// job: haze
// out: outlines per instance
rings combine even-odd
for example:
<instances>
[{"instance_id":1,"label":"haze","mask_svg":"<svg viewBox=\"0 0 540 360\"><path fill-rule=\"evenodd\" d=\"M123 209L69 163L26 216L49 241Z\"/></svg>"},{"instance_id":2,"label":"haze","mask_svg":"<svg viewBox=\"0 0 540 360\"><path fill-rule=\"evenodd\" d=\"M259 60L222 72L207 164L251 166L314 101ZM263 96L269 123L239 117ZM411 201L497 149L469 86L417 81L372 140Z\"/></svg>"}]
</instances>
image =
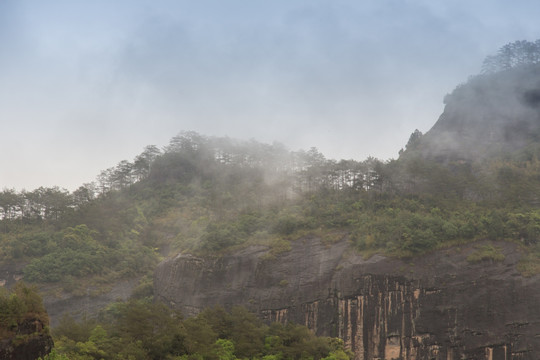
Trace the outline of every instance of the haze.
<instances>
[{"instance_id":1,"label":"haze","mask_svg":"<svg viewBox=\"0 0 540 360\"><path fill-rule=\"evenodd\" d=\"M280 142L292 150L315 146L328 157L362 160L371 155L382 159L395 158L415 128L425 132L435 123L443 108L442 99L459 83L479 72L483 59L509 41L540 39L540 3L533 1L389 1L307 1L203 1L43 1L5 0L0 2L0 121L2 126L0 187L30 190L40 186L59 186L72 190L123 159L132 160L149 143L164 147L169 139L183 130L195 131L205 135Z\"/></svg>"}]
</instances>

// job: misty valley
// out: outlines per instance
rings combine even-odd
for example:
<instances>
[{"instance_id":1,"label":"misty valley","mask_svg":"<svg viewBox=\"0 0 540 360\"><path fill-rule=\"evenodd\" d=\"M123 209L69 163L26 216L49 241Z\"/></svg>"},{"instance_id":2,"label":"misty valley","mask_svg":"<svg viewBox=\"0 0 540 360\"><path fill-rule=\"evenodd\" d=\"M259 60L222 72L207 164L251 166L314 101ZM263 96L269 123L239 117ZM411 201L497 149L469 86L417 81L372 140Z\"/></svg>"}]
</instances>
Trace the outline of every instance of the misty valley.
<instances>
[{"instance_id":1,"label":"misty valley","mask_svg":"<svg viewBox=\"0 0 540 360\"><path fill-rule=\"evenodd\" d=\"M459 85L444 98L444 112L428 132L414 131L396 159L332 160L315 148L293 151L278 143L269 144L184 131L173 137L165 147L149 145L131 161L123 160L72 192L58 187L42 187L29 191L4 188L0 193L0 359L126 359L197 360L201 359L318 360L433 359L538 360L540 353L540 42L516 41L485 59L482 73Z\"/></svg>"}]
</instances>

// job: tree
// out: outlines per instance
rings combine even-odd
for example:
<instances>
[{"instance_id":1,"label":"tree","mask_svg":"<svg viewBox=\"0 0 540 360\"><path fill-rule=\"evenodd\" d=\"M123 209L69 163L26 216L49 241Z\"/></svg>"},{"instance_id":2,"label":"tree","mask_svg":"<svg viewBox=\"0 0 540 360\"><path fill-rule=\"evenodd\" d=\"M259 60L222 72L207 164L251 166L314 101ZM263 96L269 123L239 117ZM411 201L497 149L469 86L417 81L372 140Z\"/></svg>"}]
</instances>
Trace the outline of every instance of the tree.
<instances>
[{"instance_id":1,"label":"tree","mask_svg":"<svg viewBox=\"0 0 540 360\"><path fill-rule=\"evenodd\" d=\"M114 175L115 169L113 168L108 168L108 169L101 171L97 178L98 185L101 195L103 195L107 193L112 190L113 190L114 182Z\"/></svg>"},{"instance_id":2,"label":"tree","mask_svg":"<svg viewBox=\"0 0 540 360\"><path fill-rule=\"evenodd\" d=\"M150 358L155 359L161 359L165 358L166 354L181 355L185 352L184 345L184 339L187 335L185 330L181 322L181 317L179 313L170 311L165 305L160 303L150 304L140 301L132 301L121 306L117 326L123 337L128 337L136 342L140 341L142 348L146 350Z\"/></svg>"},{"instance_id":3,"label":"tree","mask_svg":"<svg viewBox=\"0 0 540 360\"><path fill-rule=\"evenodd\" d=\"M0 288L0 339L12 337L13 333L17 333L18 328L25 319L35 319L40 320L43 326L43 331L49 331L44 328L49 324L48 316L43 305L42 299L34 286L30 287L22 282L18 282L11 291Z\"/></svg>"},{"instance_id":4,"label":"tree","mask_svg":"<svg viewBox=\"0 0 540 360\"><path fill-rule=\"evenodd\" d=\"M28 218L32 218L54 220L58 220L61 215L68 210L68 209L72 204L72 198L70 194L67 190L56 187L49 188L39 187L33 191L24 193L27 201L27 211L26 215Z\"/></svg>"},{"instance_id":5,"label":"tree","mask_svg":"<svg viewBox=\"0 0 540 360\"><path fill-rule=\"evenodd\" d=\"M133 174L138 182L139 181L147 177L151 169L151 165L158 155L159 156L162 152L154 145L148 145L141 154L135 157L133 165Z\"/></svg>"},{"instance_id":6,"label":"tree","mask_svg":"<svg viewBox=\"0 0 540 360\"><path fill-rule=\"evenodd\" d=\"M124 161L119 162L115 169L113 173L113 182L115 185L115 189L122 189L132 184L133 182L133 174L132 172L133 168L133 164L126 160L122 160Z\"/></svg>"},{"instance_id":7,"label":"tree","mask_svg":"<svg viewBox=\"0 0 540 360\"><path fill-rule=\"evenodd\" d=\"M516 41L505 45L499 49L496 55L488 55L485 59L482 65L482 73L487 74L507 70L515 67L540 63L540 40L536 40L535 42L531 42L524 40Z\"/></svg>"},{"instance_id":8,"label":"tree","mask_svg":"<svg viewBox=\"0 0 540 360\"><path fill-rule=\"evenodd\" d=\"M417 129L415 129L415 130L410 136L408 141L406 145L406 149L409 150L413 150L417 148L423 135L422 132Z\"/></svg>"},{"instance_id":9,"label":"tree","mask_svg":"<svg viewBox=\"0 0 540 360\"><path fill-rule=\"evenodd\" d=\"M46 216L47 219L52 219L57 220L72 206L73 200L69 192L65 189L61 189L58 187L51 188L46 188L44 200L47 211Z\"/></svg>"},{"instance_id":10,"label":"tree","mask_svg":"<svg viewBox=\"0 0 540 360\"><path fill-rule=\"evenodd\" d=\"M193 131L184 131L171 139L169 145L165 147L165 151L169 153L179 152L191 154L201 151L205 147L208 142L207 138Z\"/></svg>"},{"instance_id":11,"label":"tree","mask_svg":"<svg viewBox=\"0 0 540 360\"><path fill-rule=\"evenodd\" d=\"M234 354L235 349L234 344L231 340L223 339L219 339L215 342L214 346L214 350L215 354L219 360L234 360L237 358Z\"/></svg>"},{"instance_id":12,"label":"tree","mask_svg":"<svg viewBox=\"0 0 540 360\"><path fill-rule=\"evenodd\" d=\"M74 205L78 207L95 199L96 195L96 184L93 182L89 183L86 183L81 186L72 193L72 196Z\"/></svg>"},{"instance_id":13,"label":"tree","mask_svg":"<svg viewBox=\"0 0 540 360\"><path fill-rule=\"evenodd\" d=\"M319 152L317 148L313 147L306 152L300 152L300 158L302 162L302 169L300 173L300 185L299 187L301 191L313 191L318 189L324 182L323 178L327 169L326 170L327 161L323 154Z\"/></svg>"},{"instance_id":14,"label":"tree","mask_svg":"<svg viewBox=\"0 0 540 360\"><path fill-rule=\"evenodd\" d=\"M21 195L16 192L15 189L10 189L4 188L0 195L0 208L2 211L2 219L10 220L15 216L17 207L21 201Z\"/></svg>"}]
</instances>

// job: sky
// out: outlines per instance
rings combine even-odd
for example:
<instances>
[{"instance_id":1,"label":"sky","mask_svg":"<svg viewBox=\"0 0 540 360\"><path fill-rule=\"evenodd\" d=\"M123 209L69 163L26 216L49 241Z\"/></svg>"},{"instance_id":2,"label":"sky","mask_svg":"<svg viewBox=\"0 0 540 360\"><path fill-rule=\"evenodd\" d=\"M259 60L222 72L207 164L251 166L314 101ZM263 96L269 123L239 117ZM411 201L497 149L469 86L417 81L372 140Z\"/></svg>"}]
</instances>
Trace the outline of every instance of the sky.
<instances>
[{"instance_id":1,"label":"sky","mask_svg":"<svg viewBox=\"0 0 540 360\"><path fill-rule=\"evenodd\" d=\"M369 155L384 160L396 158L414 130L428 131L444 109L443 97L470 76L479 73L483 59L508 42L540 39L540 2L531 0L239 0L0 0L0 188L27 189L55 186L72 190L95 179L100 171L137 156L146 145L165 146L172 137L183 131L194 131L207 136L221 136L267 143L279 142L292 150L318 148L327 158L365 160Z\"/></svg>"}]
</instances>

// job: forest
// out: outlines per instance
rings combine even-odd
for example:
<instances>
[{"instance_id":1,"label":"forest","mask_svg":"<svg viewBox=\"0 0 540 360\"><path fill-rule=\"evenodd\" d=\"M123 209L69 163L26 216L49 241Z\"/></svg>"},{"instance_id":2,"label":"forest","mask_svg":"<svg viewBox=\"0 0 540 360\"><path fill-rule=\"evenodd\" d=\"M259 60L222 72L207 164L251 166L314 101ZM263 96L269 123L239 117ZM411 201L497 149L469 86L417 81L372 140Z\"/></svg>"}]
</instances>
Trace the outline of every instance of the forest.
<instances>
[{"instance_id":1,"label":"forest","mask_svg":"<svg viewBox=\"0 0 540 360\"><path fill-rule=\"evenodd\" d=\"M209 138L186 132L174 138L170 144L183 144L179 147L168 147L151 161L144 177L118 177L117 173L126 162L107 172L111 177L101 176L95 192L87 185L83 190L89 195L82 201L75 196L82 188L71 194L59 190L66 201L63 206L53 207L47 198L4 190L3 195L16 197L23 206L9 205L1 222L0 246L2 262L24 262L24 281L37 284L57 284L63 291L77 295L106 292L114 282L125 278L142 277L140 284L130 302L114 304L103 312L100 319L89 319L79 323L66 317L53 332L56 349L49 359L110 359L280 358L348 358L334 340L317 339L302 327L274 325L267 327L239 310L230 314L219 312L221 317L247 316L259 335L256 349L243 350L243 339L222 335L210 310L195 318L184 319L164 306L152 302L152 270L162 258L181 251L213 258L252 245L265 245L271 258L289 250L292 242L307 236L316 236L327 242L348 241L351 247L368 257L377 252L398 257L412 257L440 248L482 239L500 239L519 243L528 254L520 264L522 274L528 276L540 272L540 212L537 207L540 148L535 145L503 158L495 158L488 163L450 166L418 158L413 153L415 134L400 159L387 162L370 159L363 162L328 160L315 149L304 152L288 152L277 146ZM497 248L484 247L470 261L501 261ZM135 322L155 322L138 328L149 333L132 333L129 324ZM229 318L221 321L229 323L245 320ZM244 336L234 330L229 336ZM278 336L283 343L271 343ZM303 354L308 347L315 353ZM227 146L215 147L216 141ZM201 339L190 338L200 333Z\"/></svg>"},{"instance_id":2,"label":"forest","mask_svg":"<svg viewBox=\"0 0 540 360\"><path fill-rule=\"evenodd\" d=\"M157 359L183 360L192 359L263 359L268 360L291 359L347 360L352 354L344 349L343 341L337 338L317 337L305 327L293 324L285 325L274 323L269 326L242 307L234 307L229 312L220 307L206 310L194 317L186 319L178 312L171 310L163 304L154 302L143 292L138 292L127 302L112 303L95 318L76 321L66 314L54 329L55 349L41 360L125 359L134 360ZM14 339L14 346L23 344L37 334L20 335L19 327L27 320L34 322L38 319L46 326L38 331L46 335L50 333L47 314L37 289L20 282L10 291L0 289L0 339Z\"/></svg>"},{"instance_id":3,"label":"forest","mask_svg":"<svg viewBox=\"0 0 540 360\"><path fill-rule=\"evenodd\" d=\"M333 241L346 237L357 250L368 253L381 252L394 256L406 257L453 244L487 238L518 241L535 253L540 233L540 213L537 204L540 147L534 144L516 153L481 164L442 164L415 156L413 143L420 135L415 132L400 159L384 162L371 158L362 162L328 160L314 148L304 152L288 152L280 146L205 137L191 132L174 137L162 153L155 153L146 166L145 176L123 171L129 162L123 161L116 167L100 174L98 184L86 184L71 194L57 189L42 189L20 193L5 189L2 193L4 213L0 238L2 261L28 261L24 271L26 281L41 283L60 282L65 289L76 292L81 278L99 285L122 278L149 272L161 257L183 251L212 256L253 244L263 244L276 253L288 247L287 243L311 233ZM80 193L87 194L82 201ZM58 195L63 201L54 201Z\"/></svg>"},{"instance_id":4,"label":"forest","mask_svg":"<svg viewBox=\"0 0 540 360\"><path fill-rule=\"evenodd\" d=\"M267 326L253 314L240 307L234 307L229 312L219 307L206 310L194 317L184 319L181 314L172 311L163 304L150 302L146 300L132 300L125 303L114 303L104 310L98 319L75 322L69 317L64 318L54 330L57 358L66 358L71 360L86 359L167 359L176 360L199 359L263 359L268 360L291 359L310 359L345 360L351 358L351 353L343 349L343 341L336 338L316 337L306 327L293 324L284 325L276 323ZM45 358L53 360L53 355Z\"/></svg>"},{"instance_id":5,"label":"forest","mask_svg":"<svg viewBox=\"0 0 540 360\"><path fill-rule=\"evenodd\" d=\"M535 128L519 141L523 146L508 148L503 144L492 144L481 159L463 156L433 156L432 144L438 142L435 128L426 134L415 130L398 158L384 161L370 157L363 161L328 159L314 147L308 150L292 151L281 145L206 136L193 132L181 132L164 147L149 145L131 161L125 160L99 174L95 182L84 184L72 192L57 187L20 191L5 188L0 193L0 263L23 263L24 282L40 286L57 285L63 292L78 295L104 293L118 280L140 278L140 283L130 301L110 304L98 317L77 322L66 316L52 332L57 347L48 359L285 359L346 359L350 356L337 339L316 338L306 328L294 325L264 324L243 308L209 309L192 318L187 318L152 300L152 271L160 260L181 252L216 258L252 245L266 246L269 259L289 251L292 242L310 236L328 243L347 241L350 247L367 258L376 253L407 259L438 249L485 239L515 242L526 254L518 267L523 276L540 273L540 144ZM511 68L526 65L538 71L537 55L505 65L505 57L538 52L538 43L512 43L484 63L484 74L461 85L447 97L448 106L458 103L466 89L504 76ZM14 295L0 292L2 336L6 336L25 311L43 312L35 302L19 301L22 289L16 287ZM503 260L496 247L484 246L468 261L474 262ZM472 131L464 123L459 131Z\"/></svg>"}]
</instances>

